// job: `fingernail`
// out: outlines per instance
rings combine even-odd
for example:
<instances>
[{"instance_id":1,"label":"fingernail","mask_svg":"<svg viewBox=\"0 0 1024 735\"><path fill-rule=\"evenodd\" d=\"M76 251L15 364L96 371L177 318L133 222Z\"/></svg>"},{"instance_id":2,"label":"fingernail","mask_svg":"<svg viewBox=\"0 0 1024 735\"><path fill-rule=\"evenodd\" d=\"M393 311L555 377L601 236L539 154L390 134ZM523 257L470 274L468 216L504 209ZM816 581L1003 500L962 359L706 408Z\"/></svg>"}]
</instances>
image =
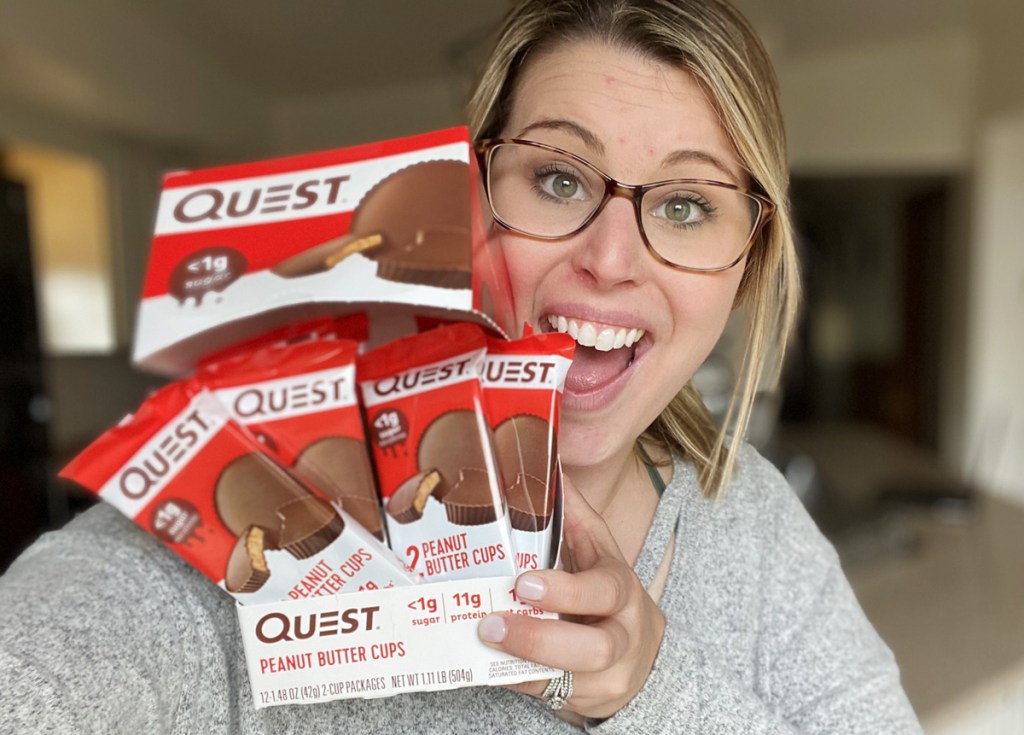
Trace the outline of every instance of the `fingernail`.
<instances>
[{"instance_id":1,"label":"fingernail","mask_svg":"<svg viewBox=\"0 0 1024 735\"><path fill-rule=\"evenodd\" d=\"M478 625L478 635L482 641L493 643L498 643L502 642L506 634L506 625L504 619L498 615L491 614L485 617Z\"/></svg>"},{"instance_id":2,"label":"fingernail","mask_svg":"<svg viewBox=\"0 0 1024 735\"><path fill-rule=\"evenodd\" d=\"M524 575L519 577L516 583L516 593L519 598L532 601L537 601L541 600L546 592L546 583L540 578L533 575Z\"/></svg>"}]
</instances>

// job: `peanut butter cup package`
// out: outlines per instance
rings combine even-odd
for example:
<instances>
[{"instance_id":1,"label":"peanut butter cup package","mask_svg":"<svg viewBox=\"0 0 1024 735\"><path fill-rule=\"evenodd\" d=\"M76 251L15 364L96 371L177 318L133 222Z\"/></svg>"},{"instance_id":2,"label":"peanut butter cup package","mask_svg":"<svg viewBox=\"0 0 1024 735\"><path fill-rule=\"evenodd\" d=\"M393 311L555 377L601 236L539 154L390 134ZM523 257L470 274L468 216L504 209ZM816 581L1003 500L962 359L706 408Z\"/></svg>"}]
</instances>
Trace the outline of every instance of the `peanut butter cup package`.
<instances>
[{"instance_id":1,"label":"peanut butter cup package","mask_svg":"<svg viewBox=\"0 0 1024 735\"><path fill-rule=\"evenodd\" d=\"M547 333L534 335L515 341L487 339L487 354L481 375L484 389L485 408L493 433L495 454L502 479L504 498L508 507L515 560L520 571L548 568L553 564L560 536L561 481L556 449L562 388L575 350L575 341L567 334Z\"/></svg>"},{"instance_id":2,"label":"peanut butter cup package","mask_svg":"<svg viewBox=\"0 0 1024 735\"><path fill-rule=\"evenodd\" d=\"M469 324L457 324L392 342L358 357L357 374L392 547L413 571L432 581L515 574L509 529L489 428L484 412L479 373L485 353L485 336L479 327Z\"/></svg>"},{"instance_id":3,"label":"peanut butter cup package","mask_svg":"<svg viewBox=\"0 0 1024 735\"><path fill-rule=\"evenodd\" d=\"M227 409L232 418L247 429L272 455L382 542L384 537L380 503L369 460L355 386L355 362L357 344L350 340L317 339L295 344L278 344L204 366L196 373L196 380L212 391Z\"/></svg>"},{"instance_id":4,"label":"peanut butter cup package","mask_svg":"<svg viewBox=\"0 0 1024 735\"><path fill-rule=\"evenodd\" d=\"M416 583L384 548L366 543L368 536L264 452L209 391L196 389L194 383L182 381L166 386L146 400L137 412L106 432L62 470L61 476L78 482L114 506L245 605Z\"/></svg>"},{"instance_id":5,"label":"peanut butter cup package","mask_svg":"<svg viewBox=\"0 0 1024 735\"><path fill-rule=\"evenodd\" d=\"M199 368L214 363L234 358L247 356L261 348L279 345L295 344L316 339L346 339L361 343L365 342L369 335L369 319L365 312L359 312L339 317L325 315L286 324L233 344L204 356L198 363Z\"/></svg>"}]
</instances>

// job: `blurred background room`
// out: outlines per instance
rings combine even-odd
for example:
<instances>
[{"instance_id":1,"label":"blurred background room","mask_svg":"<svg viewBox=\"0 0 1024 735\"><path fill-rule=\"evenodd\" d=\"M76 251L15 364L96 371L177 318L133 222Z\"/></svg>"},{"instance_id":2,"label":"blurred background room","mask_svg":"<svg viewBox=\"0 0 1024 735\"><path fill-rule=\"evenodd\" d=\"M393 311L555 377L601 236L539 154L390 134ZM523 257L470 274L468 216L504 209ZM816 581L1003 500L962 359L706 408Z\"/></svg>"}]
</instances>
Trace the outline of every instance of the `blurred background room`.
<instances>
[{"instance_id":1,"label":"blurred background room","mask_svg":"<svg viewBox=\"0 0 1024 735\"><path fill-rule=\"evenodd\" d=\"M781 379L759 399L749 438L781 468L836 548L865 610L898 658L908 695L929 733L1024 733L1024 227L1024 44L1024 3L1014 0L851 0L832 2L738 0L776 61L789 136L793 200L803 260L806 302L799 332ZM0 571L41 531L59 526L91 500L54 476L59 467L163 381L132 369L128 355L162 172L354 145L463 123L462 105L483 46L507 0L378 0L351 4L329 0L0 0ZM713 412L722 411L729 389L742 314L697 377Z\"/></svg>"}]
</instances>

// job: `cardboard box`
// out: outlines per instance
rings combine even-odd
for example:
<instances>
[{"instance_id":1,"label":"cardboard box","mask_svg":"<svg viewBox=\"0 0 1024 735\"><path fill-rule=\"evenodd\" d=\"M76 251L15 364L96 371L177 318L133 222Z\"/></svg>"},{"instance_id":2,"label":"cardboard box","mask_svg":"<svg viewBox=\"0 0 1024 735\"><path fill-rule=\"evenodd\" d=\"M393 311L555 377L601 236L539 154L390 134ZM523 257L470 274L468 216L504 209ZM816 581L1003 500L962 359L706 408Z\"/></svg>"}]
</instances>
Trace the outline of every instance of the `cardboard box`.
<instances>
[{"instance_id":1,"label":"cardboard box","mask_svg":"<svg viewBox=\"0 0 1024 735\"><path fill-rule=\"evenodd\" d=\"M469 686L498 685L551 678L561 672L489 648L479 641L475 631L480 618L495 610L539 617L554 617L514 598L514 576L432 583L410 587L314 598L291 603L239 606L239 618L254 701L257 708L289 704L304 704L348 698L375 698L416 691L435 691Z\"/></svg>"},{"instance_id":2,"label":"cardboard box","mask_svg":"<svg viewBox=\"0 0 1024 735\"><path fill-rule=\"evenodd\" d=\"M428 320L471 320L507 336L516 336L507 272L499 248L487 236L490 226L468 129L461 127L401 139L267 161L169 174L165 177L136 327L133 360L142 369L171 376L188 375L203 357L279 326L319 316L366 312L370 318L370 345L411 333ZM552 677L559 672L487 648L476 638L477 621L492 610L541 617L557 617L514 600L514 576L448 582L308 598L303 600L239 606L238 613L256 707L485 685L500 685Z\"/></svg>"},{"instance_id":3,"label":"cardboard box","mask_svg":"<svg viewBox=\"0 0 1024 735\"><path fill-rule=\"evenodd\" d=\"M275 160L168 174L164 182L136 325L133 360L143 370L174 377L189 375L201 359L219 350L295 321L318 316L365 312L370 316L370 345L412 333L430 319L469 320L508 336L515 336L507 271L499 248L486 237L490 225L468 129L460 127L415 136ZM256 707L549 679L558 672L486 647L476 637L476 624L488 612L505 610L542 617L556 616L515 600L513 575L309 598L303 600L239 606L239 616Z\"/></svg>"},{"instance_id":4,"label":"cardboard box","mask_svg":"<svg viewBox=\"0 0 1024 735\"><path fill-rule=\"evenodd\" d=\"M163 182L151 252L138 313L133 360L142 369L171 376L186 375L203 355L285 323L318 315L364 310L370 312L372 342L406 330L401 321L413 315L476 321L510 336L518 330L513 327L507 274L499 249L486 238L490 220L482 207L477 164L467 128L461 127L401 139L267 161L168 174Z\"/></svg>"}]
</instances>

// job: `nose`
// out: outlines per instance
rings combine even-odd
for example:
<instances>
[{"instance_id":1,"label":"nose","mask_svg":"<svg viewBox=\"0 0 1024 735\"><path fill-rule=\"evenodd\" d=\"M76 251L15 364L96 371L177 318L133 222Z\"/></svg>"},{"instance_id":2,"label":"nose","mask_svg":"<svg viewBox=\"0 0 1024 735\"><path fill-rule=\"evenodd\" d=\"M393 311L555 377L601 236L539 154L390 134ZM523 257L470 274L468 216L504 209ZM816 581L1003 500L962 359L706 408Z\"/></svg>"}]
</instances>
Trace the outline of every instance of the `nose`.
<instances>
[{"instance_id":1,"label":"nose","mask_svg":"<svg viewBox=\"0 0 1024 735\"><path fill-rule=\"evenodd\" d=\"M610 199L602 211L588 227L576 236L579 240L574 250L573 264L577 272L585 274L591 278L595 284L603 287L622 283L639 281L645 250L632 202L628 198L617 196Z\"/></svg>"}]
</instances>

